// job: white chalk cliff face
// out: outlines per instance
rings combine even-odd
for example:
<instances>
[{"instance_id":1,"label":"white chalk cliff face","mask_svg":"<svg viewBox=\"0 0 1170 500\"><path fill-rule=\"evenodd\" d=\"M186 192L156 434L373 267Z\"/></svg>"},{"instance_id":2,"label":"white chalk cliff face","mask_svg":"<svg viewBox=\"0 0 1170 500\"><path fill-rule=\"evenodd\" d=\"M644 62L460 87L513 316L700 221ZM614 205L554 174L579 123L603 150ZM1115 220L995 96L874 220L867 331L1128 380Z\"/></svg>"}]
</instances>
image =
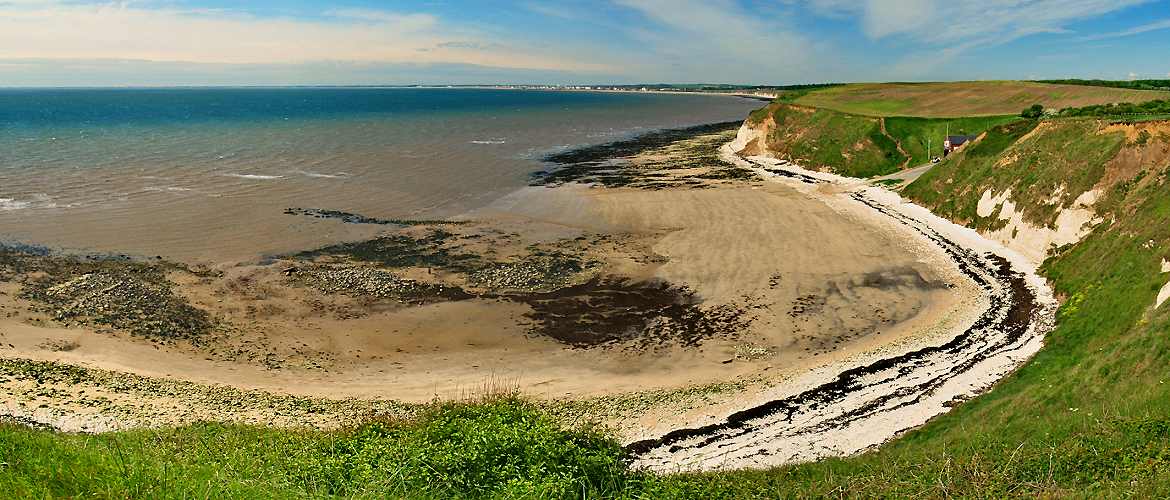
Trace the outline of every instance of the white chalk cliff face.
<instances>
[{"instance_id":1,"label":"white chalk cliff face","mask_svg":"<svg viewBox=\"0 0 1170 500\"><path fill-rule=\"evenodd\" d=\"M729 147L736 153L747 155L767 155L766 145L767 127L764 123L753 125L745 121L738 131L736 137Z\"/></svg>"},{"instance_id":2,"label":"white chalk cliff face","mask_svg":"<svg viewBox=\"0 0 1170 500\"><path fill-rule=\"evenodd\" d=\"M975 211L981 217L990 217L999 210L997 219L1008 222L1005 226L995 231L981 231L985 237L996 241L1024 255L1035 264L1041 263L1047 256L1050 249L1078 242L1102 221L1092 208L1101 194L1100 190L1090 190L1080 195L1069 207L1059 210L1054 227L1039 227L1024 220L1023 212L1017 211L1017 206L1011 199L1011 188L996 196L990 188L982 194ZM1055 194L1050 202L1056 203L1060 196ZM1063 185L1057 193L1064 193Z\"/></svg>"},{"instance_id":3,"label":"white chalk cliff face","mask_svg":"<svg viewBox=\"0 0 1170 500\"><path fill-rule=\"evenodd\" d=\"M980 231L984 236L1022 254L1035 266L1043 262L1052 248L1078 242L1101 222L1093 207L1102 191L1096 190L1088 191L1079 196L1072 205L1059 211L1054 227L1050 228L1037 226L1025 221L1023 213L1017 210L1017 204L1013 202L1011 188L997 195L989 188L978 202L977 212L980 217L992 217L998 209L998 219L1006 222L1005 226L995 231ZM735 139L730 146L731 150L743 156L770 156L765 140L773 124L767 119L757 123L744 123L739 130ZM1059 203L1067 188L1061 186L1048 201L1053 205Z\"/></svg>"},{"instance_id":4,"label":"white chalk cliff face","mask_svg":"<svg viewBox=\"0 0 1170 500\"><path fill-rule=\"evenodd\" d=\"M1157 297L1155 308L1159 307L1170 298L1170 282L1167 282L1160 291ZM1161 265L1161 269L1162 273L1170 273L1170 261L1163 259Z\"/></svg>"}]
</instances>

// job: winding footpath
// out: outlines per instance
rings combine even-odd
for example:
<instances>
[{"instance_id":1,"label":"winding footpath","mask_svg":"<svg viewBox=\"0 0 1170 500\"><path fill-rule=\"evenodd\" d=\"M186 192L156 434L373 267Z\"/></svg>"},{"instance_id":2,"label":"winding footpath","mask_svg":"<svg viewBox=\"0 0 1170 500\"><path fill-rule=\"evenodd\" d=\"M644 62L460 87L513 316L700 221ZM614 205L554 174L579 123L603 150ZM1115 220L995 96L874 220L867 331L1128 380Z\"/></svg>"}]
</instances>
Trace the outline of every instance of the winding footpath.
<instances>
[{"instance_id":1,"label":"winding footpath","mask_svg":"<svg viewBox=\"0 0 1170 500\"><path fill-rule=\"evenodd\" d=\"M1023 257L901 199L895 194L854 179L807 171L783 161L759 157L742 158L725 149L725 158L749 167L767 177L796 186L832 185L838 189L830 203L858 203L913 230L943 251L966 278L978 285L986 299L987 308L952 337L927 341L901 353L888 353L866 359L853 366L827 368L781 390L775 398L731 414L713 423L678 429L657 438L634 442L627 446L639 467L664 472L766 467L827 457L852 455L878 445L945 412L956 403L984 391L1039 350L1045 335L1052 327L1055 304L1050 290Z\"/></svg>"}]
</instances>

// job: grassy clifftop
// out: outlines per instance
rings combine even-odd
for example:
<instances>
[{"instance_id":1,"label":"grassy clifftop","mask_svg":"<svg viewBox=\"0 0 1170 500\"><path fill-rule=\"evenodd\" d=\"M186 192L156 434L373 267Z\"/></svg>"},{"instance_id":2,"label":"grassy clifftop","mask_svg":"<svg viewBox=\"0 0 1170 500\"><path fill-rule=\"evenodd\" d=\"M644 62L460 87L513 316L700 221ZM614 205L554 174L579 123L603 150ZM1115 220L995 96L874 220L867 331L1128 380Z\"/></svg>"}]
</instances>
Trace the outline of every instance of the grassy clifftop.
<instances>
[{"instance_id":1,"label":"grassy clifftop","mask_svg":"<svg viewBox=\"0 0 1170 500\"><path fill-rule=\"evenodd\" d=\"M869 116L963 117L1016 114L1026 107L1037 103L1051 109L1057 109L1126 102L1138 102L1170 98L1170 92L1091 86L1012 81L853 84L828 88L810 92L795 100L798 104Z\"/></svg>"},{"instance_id":2,"label":"grassy clifftop","mask_svg":"<svg viewBox=\"0 0 1170 500\"><path fill-rule=\"evenodd\" d=\"M755 145L773 155L791 159L808 168L829 171L855 177L868 177L895 172L900 169L927 163L932 156L941 156L945 133L977 135L995 126L1021 120L1014 115L960 118L876 117L845 113L828 109L808 107L781 102L776 102L753 113L747 122L762 134L763 144Z\"/></svg>"}]
</instances>

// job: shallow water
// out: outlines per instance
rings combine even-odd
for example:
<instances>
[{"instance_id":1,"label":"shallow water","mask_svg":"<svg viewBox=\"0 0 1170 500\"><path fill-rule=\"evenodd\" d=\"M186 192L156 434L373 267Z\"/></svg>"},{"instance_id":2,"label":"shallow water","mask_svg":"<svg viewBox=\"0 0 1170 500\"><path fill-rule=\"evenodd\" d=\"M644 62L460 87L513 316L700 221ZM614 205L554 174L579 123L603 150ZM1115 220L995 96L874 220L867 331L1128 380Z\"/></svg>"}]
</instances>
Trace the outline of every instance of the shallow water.
<instances>
[{"instance_id":1,"label":"shallow water","mask_svg":"<svg viewBox=\"0 0 1170 500\"><path fill-rule=\"evenodd\" d=\"M370 235L381 229L283 214L290 207L346 211L381 218L443 218L478 208L526 184L544 155L576 145L605 142L649 130L741 119L760 102L723 96L448 89L277 89L220 89L0 90L0 238L73 250L116 252L191 260L242 260Z\"/></svg>"}]
</instances>

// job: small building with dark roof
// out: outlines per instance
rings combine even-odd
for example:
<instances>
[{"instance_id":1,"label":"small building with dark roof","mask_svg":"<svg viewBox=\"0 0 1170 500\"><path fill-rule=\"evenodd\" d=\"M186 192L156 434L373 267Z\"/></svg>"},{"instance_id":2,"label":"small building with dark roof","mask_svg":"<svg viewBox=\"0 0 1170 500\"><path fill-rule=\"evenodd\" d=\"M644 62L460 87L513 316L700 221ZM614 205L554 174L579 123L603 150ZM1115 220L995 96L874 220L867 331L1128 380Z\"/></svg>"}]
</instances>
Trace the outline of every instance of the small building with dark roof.
<instances>
[{"instance_id":1,"label":"small building with dark roof","mask_svg":"<svg viewBox=\"0 0 1170 500\"><path fill-rule=\"evenodd\" d=\"M968 143L975 140L978 136L970 135L948 135L944 142L944 153L947 154L953 152Z\"/></svg>"}]
</instances>

